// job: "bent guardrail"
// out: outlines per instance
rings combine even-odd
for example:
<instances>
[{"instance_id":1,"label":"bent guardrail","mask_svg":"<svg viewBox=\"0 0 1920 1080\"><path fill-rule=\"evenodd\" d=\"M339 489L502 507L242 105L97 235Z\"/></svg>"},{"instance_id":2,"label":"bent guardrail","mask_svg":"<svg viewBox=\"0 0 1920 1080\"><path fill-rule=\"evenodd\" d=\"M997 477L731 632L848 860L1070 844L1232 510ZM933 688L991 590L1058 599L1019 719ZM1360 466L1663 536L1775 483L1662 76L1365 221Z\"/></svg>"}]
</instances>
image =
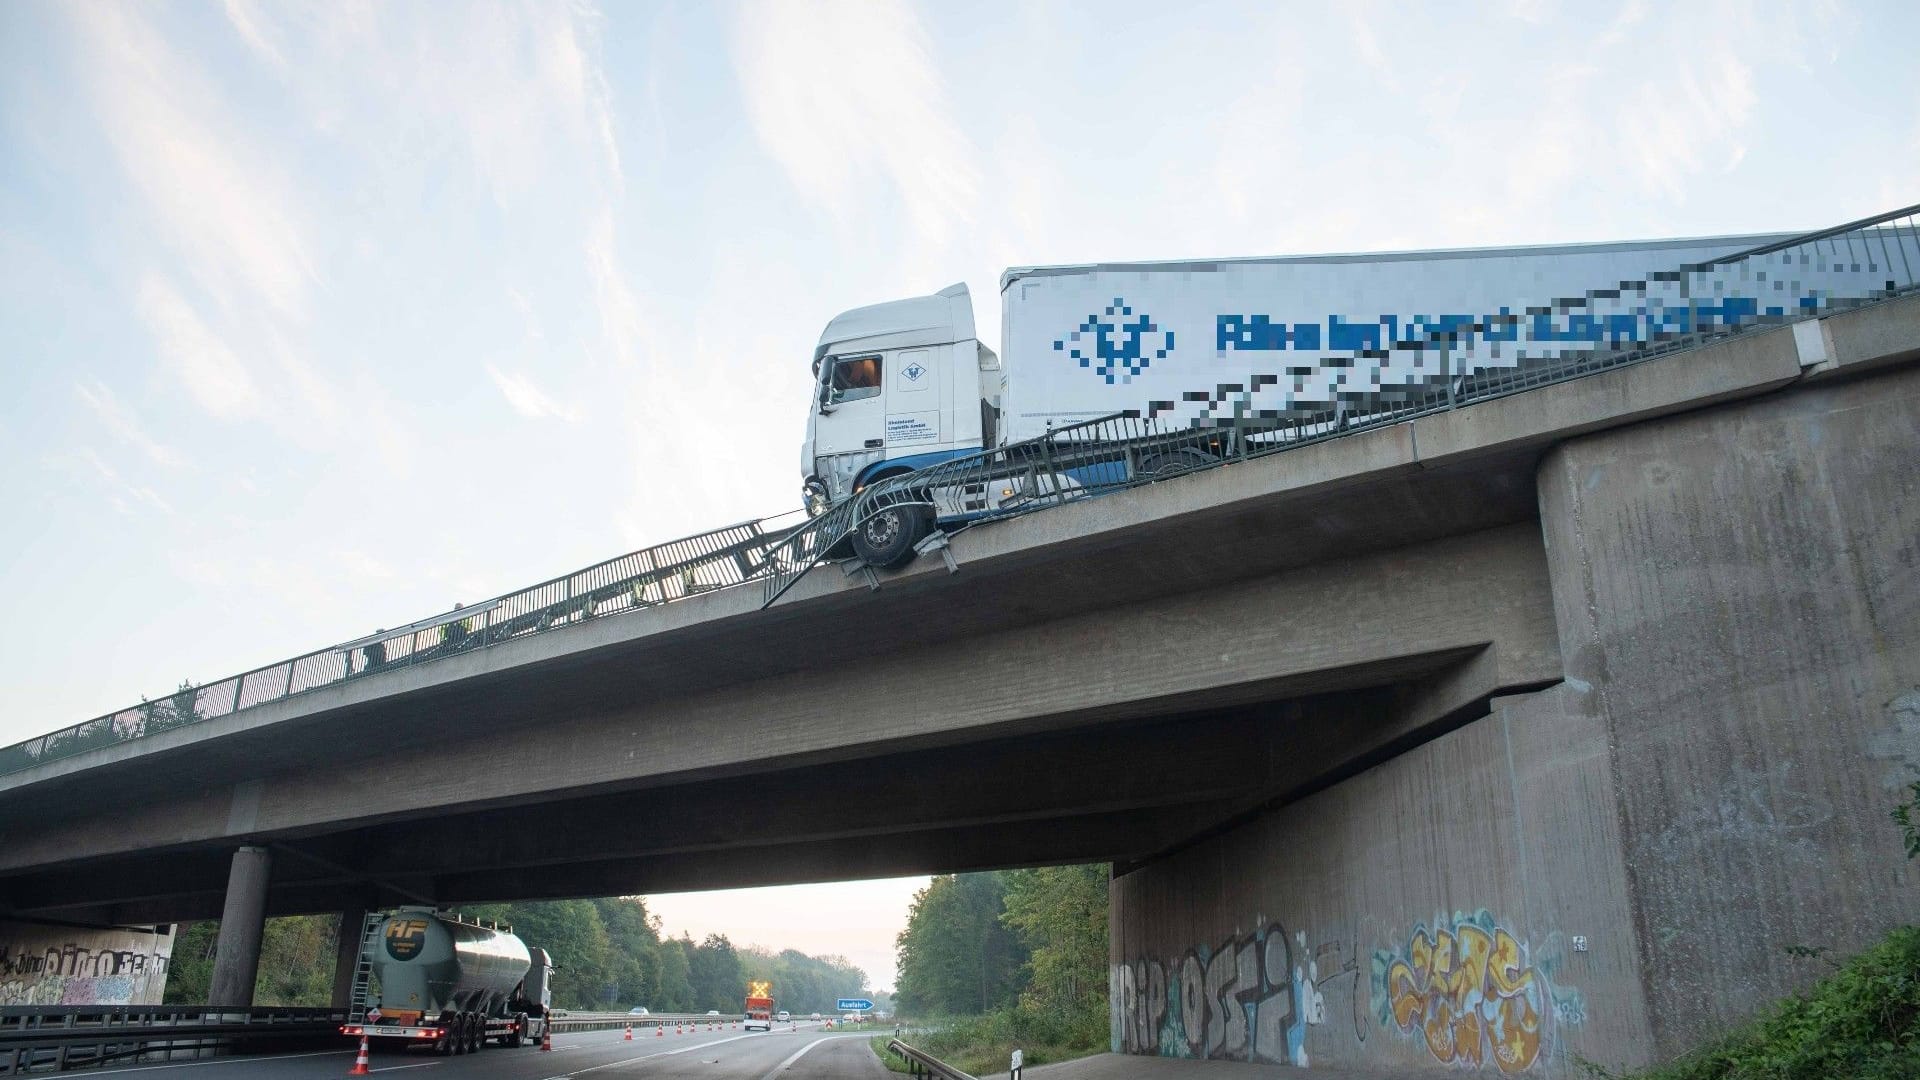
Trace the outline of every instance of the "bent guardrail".
<instances>
[{"instance_id":1,"label":"bent guardrail","mask_svg":"<svg viewBox=\"0 0 1920 1080\"><path fill-rule=\"evenodd\" d=\"M507 595L150 701L0 749L0 776L99 747L127 742L401 666L414 665L619 613L640 610L755 581L763 582L762 607L771 605L811 569L840 550L855 528L883 513L923 509L974 523L1022 515L1075 500L1270 454L1633 364L1755 329L1814 318L1920 291L1920 204L1722 257L1588 290L1584 295L1488 316L1449 316L1388 329L1348 360L1371 375L1355 384L1369 387L1277 411L1252 408L1259 387L1228 387L1210 424L1177 428L1154 416L1108 416L877 483L809 521L798 510L657 545Z\"/></svg>"},{"instance_id":2,"label":"bent guardrail","mask_svg":"<svg viewBox=\"0 0 1920 1080\"><path fill-rule=\"evenodd\" d=\"M1870 218L1590 290L1583 295L1489 316L1447 316L1376 328L1375 346L1348 358L1366 377L1354 379L1357 389L1282 410L1255 409L1259 385L1223 386L1218 415L1205 425L1176 427L1157 418L1120 414L1059 428L1037 437L879 481L787 536L770 557L763 605L770 605L866 522L884 514L919 509L974 523L1026 514L1070 501L1271 454L1646 361L1733 335L1875 303L1920 290L1920 204Z\"/></svg>"}]
</instances>

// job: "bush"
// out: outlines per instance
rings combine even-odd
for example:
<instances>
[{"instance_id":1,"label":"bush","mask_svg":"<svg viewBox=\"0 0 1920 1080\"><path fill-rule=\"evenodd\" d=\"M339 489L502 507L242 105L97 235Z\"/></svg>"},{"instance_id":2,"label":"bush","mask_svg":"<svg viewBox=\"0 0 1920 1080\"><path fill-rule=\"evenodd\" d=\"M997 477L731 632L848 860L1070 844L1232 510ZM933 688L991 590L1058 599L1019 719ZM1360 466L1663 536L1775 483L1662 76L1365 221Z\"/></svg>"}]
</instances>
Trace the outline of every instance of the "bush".
<instances>
[{"instance_id":1,"label":"bush","mask_svg":"<svg viewBox=\"0 0 1920 1080\"><path fill-rule=\"evenodd\" d=\"M1103 1006L1096 1017L1091 1011L1078 1015L1013 1006L978 1017L951 1018L913 1026L901 1040L961 1069L979 1076L1006 1072L1012 1049L1021 1048L1025 1065L1038 1065L1081 1057L1109 1050L1109 1022ZM900 1059L884 1052L889 1036L876 1039L873 1044L883 1061L896 1072L907 1071Z\"/></svg>"},{"instance_id":2,"label":"bush","mask_svg":"<svg viewBox=\"0 0 1920 1080\"><path fill-rule=\"evenodd\" d=\"M1909 1080L1920 1075L1920 927L1902 927L1891 932L1878 944L1848 961L1806 993L1785 1002L1716 1043L1697 1050L1665 1066L1629 1075L1641 1080ZM1591 1065L1588 1070L1598 1078L1625 1078Z\"/></svg>"}]
</instances>

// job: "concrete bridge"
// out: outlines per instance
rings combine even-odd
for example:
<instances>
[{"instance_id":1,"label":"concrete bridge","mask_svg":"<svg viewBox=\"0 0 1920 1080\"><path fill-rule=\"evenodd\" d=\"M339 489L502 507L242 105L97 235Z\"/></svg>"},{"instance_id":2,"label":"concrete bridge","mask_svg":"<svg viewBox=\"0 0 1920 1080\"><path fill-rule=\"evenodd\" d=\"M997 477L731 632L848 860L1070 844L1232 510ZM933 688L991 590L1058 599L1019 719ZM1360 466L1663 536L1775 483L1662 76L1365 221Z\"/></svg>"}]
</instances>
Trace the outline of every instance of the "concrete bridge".
<instances>
[{"instance_id":1,"label":"concrete bridge","mask_svg":"<svg viewBox=\"0 0 1920 1080\"><path fill-rule=\"evenodd\" d=\"M1889 811L1920 762L1920 301L1911 297L1725 341L1629 367L960 533L950 541L957 572L929 557L868 587L823 569L764 612L754 589L719 592L368 677L0 777L0 915L99 925L224 917L221 960L230 994L247 994L261 915L358 910L392 903L583 897L1111 859L1114 1038L1128 1052L1342 1065L1573 1073L1573 1056L1622 1064L1672 1052L1819 974L1780 943L1853 948L1920 911ZM1441 1015L1463 977L1477 1010Z\"/></svg>"}]
</instances>

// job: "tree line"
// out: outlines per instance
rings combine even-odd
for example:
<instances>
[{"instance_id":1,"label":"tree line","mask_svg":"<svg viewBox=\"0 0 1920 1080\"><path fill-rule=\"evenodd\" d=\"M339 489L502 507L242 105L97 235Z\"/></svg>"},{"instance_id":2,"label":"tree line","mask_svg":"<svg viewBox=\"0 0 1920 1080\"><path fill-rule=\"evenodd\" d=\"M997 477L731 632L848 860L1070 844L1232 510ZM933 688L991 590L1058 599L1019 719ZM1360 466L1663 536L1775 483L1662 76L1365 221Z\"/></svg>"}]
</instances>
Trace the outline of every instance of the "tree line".
<instances>
[{"instance_id":1,"label":"tree line","mask_svg":"<svg viewBox=\"0 0 1920 1080\"><path fill-rule=\"evenodd\" d=\"M935 877L913 900L907 926L897 937L899 975L894 1000L902 1012L918 1015L981 1015L1009 1009L1103 1031L1107 1023L1107 865L1091 864Z\"/></svg>"},{"instance_id":2,"label":"tree line","mask_svg":"<svg viewBox=\"0 0 1920 1080\"><path fill-rule=\"evenodd\" d=\"M740 1012L748 979L772 979L779 1007L796 1012L831 1012L839 997L872 997L863 972L839 955L810 956L791 949L779 951L735 946L724 934L711 934L697 944L690 936L662 937L660 919L647 911L643 898L632 897L478 905L461 909L462 915L509 924L528 946L546 949L557 965L552 983L555 1006L578 1010L619 1011L643 1005L656 1012ZM258 1005L326 1005L330 1000L340 920L334 916L296 916L266 921L255 1000ZM176 940L165 994L166 1003L192 1004L206 1002L219 923L210 921L186 925Z\"/></svg>"}]
</instances>

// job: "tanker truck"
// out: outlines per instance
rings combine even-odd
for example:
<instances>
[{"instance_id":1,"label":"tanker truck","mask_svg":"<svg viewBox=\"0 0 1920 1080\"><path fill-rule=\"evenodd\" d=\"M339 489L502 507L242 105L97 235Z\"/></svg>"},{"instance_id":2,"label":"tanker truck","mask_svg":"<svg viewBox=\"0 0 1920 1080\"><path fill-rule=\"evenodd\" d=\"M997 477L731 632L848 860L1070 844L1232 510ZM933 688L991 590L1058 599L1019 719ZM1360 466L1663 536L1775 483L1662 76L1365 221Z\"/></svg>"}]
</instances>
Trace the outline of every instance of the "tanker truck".
<instances>
[{"instance_id":1,"label":"tanker truck","mask_svg":"<svg viewBox=\"0 0 1920 1080\"><path fill-rule=\"evenodd\" d=\"M418 906L390 913L371 933L368 960L378 984L378 994L369 1000L363 1023L343 1025L341 1033L388 1045L431 1046L439 1055L478 1052L489 1039L507 1047L537 1044L549 1025L551 959L543 949L528 947L506 927Z\"/></svg>"},{"instance_id":2,"label":"tanker truck","mask_svg":"<svg viewBox=\"0 0 1920 1080\"><path fill-rule=\"evenodd\" d=\"M1775 324L1886 293L1889 273L1865 259L1760 257L1787 234L1654 241L1346 255L1017 267L1000 276L1000 352L976 338L972 301L964 283L927 296L855 308L831 319L813 351L813 388L801 458L804 503L818 517L879 482L992 450L1009 459L1034 440L1069 449L1104 470L1121 461L1126 482L1186 471L1266 443L1279 447L1299 425L1375 409L1383 402L1447 399L1451 388L1506 368L1515 386L1531 371L1591 354L1654 345L1703 329ZM911 560L928 532L1010 512L1021 503L1115 483L1106 473L1082 483L1070 468L1039 493L966 472L959 461L938 473L952 486L862 517L848 540L866 564L891 568ZM1117 418L1136 418L1191 437L1102 453ZM1909 229L1887 241L1913 247Z\"/></svg>"}]
</instances>

